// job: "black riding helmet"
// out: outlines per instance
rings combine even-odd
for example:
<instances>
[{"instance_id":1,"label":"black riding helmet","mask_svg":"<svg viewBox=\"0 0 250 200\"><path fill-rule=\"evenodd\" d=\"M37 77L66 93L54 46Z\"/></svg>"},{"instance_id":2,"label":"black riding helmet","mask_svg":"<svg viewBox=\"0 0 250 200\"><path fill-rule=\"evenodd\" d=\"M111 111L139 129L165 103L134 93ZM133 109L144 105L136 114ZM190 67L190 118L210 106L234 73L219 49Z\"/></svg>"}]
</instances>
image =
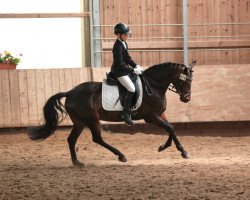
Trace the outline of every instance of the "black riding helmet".
<instances>
[{"instance_id":1,"label":"black riding helmet","mask_svg":"<svg viewBox=\"0 0 250 200\"><path fill-rule=\"evenodd\" d=\"M122 23L119 23L115 25L114 30L114 34L117 35L118 33L121 34L129 34L130 33L130 29L129 28L126 24Z\"/></svg>"}]
</instances>

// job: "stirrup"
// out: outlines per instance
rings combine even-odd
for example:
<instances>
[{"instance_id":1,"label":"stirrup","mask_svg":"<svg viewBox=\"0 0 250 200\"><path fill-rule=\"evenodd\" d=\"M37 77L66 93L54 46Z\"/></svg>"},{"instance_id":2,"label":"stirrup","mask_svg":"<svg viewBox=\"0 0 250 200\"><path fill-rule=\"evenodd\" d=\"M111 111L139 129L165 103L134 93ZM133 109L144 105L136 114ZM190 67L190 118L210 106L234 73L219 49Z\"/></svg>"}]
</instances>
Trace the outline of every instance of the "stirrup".
<instances>
[{"instance_id":1,"label":"stirrup","mask_svg":"<svg viewBox=\"0 0 250 200\"><path fill-rule=\"evenodd\" d=\"M127 120L129 121L125 120L125 123L129 126L133 126L134 124L133 120Z\"/></svg>"},{"instance_id":2,"label":"stirrup","mask_svg":"<svg viewBox=\"0 0 250 200\"><path fill-rule=\"evenodd\" d=\"M134 125L134 124L133 120L132 120L130 115L126 114L122 114L121 117L128 126L130 126Z\"/></svg>"}]
</instances>

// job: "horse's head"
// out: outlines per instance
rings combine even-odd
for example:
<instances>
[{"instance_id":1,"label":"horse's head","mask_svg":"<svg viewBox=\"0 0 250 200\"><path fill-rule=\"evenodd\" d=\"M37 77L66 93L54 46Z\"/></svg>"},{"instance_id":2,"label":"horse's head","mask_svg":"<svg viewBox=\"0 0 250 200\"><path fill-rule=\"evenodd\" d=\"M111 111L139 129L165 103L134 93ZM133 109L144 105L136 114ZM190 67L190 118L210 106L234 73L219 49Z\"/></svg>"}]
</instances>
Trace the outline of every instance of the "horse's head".
<instances>
[{"instance_id":1,"label":"horse's head","mask_svg":"<svg viewBox=\"0 0 250 200\"><path fill-rule=\"evenodd\" d=\"M194 66L196 62L197 61L193 61L190 65L186 66L185 65L179 66L178 71L174 77L172 81L172 83L177 92L180 96L180 100L185 103L189 102L191 99L191 92L192 76L193 71L192 69Z\"/></svg>"}]
</instances>

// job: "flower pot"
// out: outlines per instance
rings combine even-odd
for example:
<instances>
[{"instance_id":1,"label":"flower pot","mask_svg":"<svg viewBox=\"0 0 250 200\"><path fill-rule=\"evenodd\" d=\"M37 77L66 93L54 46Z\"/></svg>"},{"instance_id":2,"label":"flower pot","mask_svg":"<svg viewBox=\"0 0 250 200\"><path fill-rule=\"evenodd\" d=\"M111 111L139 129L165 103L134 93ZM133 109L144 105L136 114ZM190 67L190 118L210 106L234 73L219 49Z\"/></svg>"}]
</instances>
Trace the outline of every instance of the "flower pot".
<instances>
[{"instance_id":1,"label":"flower pot","mask_svg":"<svg viewBox=\"0 0 250 200\"><path fill-rule=\"evenodd\" d=\"M16 69L16 64L10 63L0 63L0 69L5 69L3 70L8 69Z\"/></svg>"}]
</instances>

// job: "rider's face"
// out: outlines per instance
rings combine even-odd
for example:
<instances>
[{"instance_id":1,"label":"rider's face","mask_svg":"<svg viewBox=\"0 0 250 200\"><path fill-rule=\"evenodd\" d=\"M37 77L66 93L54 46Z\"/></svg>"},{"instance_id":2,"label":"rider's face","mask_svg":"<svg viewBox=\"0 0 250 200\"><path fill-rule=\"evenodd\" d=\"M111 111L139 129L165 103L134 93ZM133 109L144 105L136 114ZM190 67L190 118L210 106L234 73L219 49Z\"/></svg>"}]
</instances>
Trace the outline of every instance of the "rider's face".
<instances>
[{"instance_id":1,"label":"rider's face","mask_svg":"<svg viewBox=\"0 0 250 200\"><path fill-rule=\"evenodd\" d=\"M126 41L128 39L128 35L126 34L121 34L120 37L122 41Z\"/></svg>"}]
</instances>

